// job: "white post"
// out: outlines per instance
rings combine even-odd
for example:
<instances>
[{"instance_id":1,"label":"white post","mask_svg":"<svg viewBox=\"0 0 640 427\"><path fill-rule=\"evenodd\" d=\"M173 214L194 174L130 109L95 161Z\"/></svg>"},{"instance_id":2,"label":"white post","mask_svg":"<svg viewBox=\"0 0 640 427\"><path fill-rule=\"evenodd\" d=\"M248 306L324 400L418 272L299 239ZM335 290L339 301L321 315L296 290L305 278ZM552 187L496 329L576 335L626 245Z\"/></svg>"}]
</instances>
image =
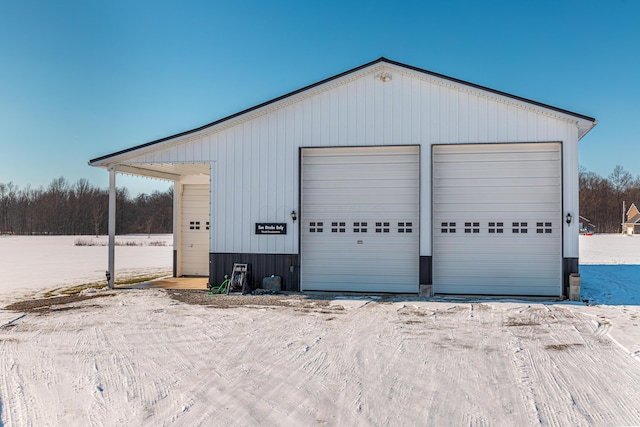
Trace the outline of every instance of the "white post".
<instances>
[{"instance_id":1,"label":"white post","mask_svg":"<svg viewBox=\"0 0 640 427\"><path fill-rule=\"evenodd\" d=\"M181 260L182 254L182 249L181 245L182 239L182 232L181 228L182 220L182 196L184 185L179 181L174 181L173 186L173 256L174 264L173 268L174 272L174 277L180 277L182 273L182 264Z\"/></svg>"},{"instance_id":2,"label":"white post","mask_svg":"<svg viewBox=\"0 0 640 427\"><path fill-rule=\"evenodd\" d=\"M109 196L108 219L108 264L107 277L109 288L113 290L115 279L115 240L116 218L116 174L115 167L109 167Z\"/></svg>"},{"instance_id":3,"label":"white post","mask_svg":"<svg viewBox=\"0 0 640 427\"><path fill-rule=\"evenodd\" d=\"M626 201L623 200L622 213L621 234L626 234L625 224L626 218L625 219L626 213L625 211L626 207Z\"/></svg>"}]
</instances>

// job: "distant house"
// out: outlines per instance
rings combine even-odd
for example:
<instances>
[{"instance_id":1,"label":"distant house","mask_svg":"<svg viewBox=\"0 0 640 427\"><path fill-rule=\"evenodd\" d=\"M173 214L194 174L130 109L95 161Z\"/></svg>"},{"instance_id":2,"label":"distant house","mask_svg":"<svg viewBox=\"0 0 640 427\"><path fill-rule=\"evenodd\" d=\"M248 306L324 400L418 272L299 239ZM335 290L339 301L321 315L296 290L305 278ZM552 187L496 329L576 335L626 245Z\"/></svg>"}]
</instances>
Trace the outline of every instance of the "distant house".
<instances>
[{"instance_id":1,"label":"distant house","mask_svg":"<svg viewBox=\"0 0 640 427\"><path fill-rule=\"evenodd\" d=\"M640 233L640 212L633 202L630 207L626 213L626 221L623 228L624 232L629 235Z\"/></svg>"},{"instance_id":2,"label":"distant house","mask_svg":"<svg viewBox=\"0 0 640 427\"><path fill-rule=\"evenodd\" d=\"M579 218L579 230L580 234L590 234L594 233L597 227L589 219L585 217L580 215Z\"/></svg>"}]
</instances>

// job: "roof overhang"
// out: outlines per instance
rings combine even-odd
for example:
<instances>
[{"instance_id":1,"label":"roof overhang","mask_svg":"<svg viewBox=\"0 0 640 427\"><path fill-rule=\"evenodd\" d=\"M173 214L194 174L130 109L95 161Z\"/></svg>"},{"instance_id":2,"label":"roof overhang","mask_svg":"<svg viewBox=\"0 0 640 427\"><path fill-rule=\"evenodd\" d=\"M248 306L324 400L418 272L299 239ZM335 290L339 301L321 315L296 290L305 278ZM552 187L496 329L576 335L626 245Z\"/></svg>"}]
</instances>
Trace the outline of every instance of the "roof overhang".
<instances>
[{"instance_id":1,"label":"roof overhang","mask_svg":"<svg viewBox=\"0 0 640 427\"><path fill-rule=\"evenodd\" d=\"M594 120L590 122L586 120L578 121L578 129L579 133L578 136L578 140L580 140L590 131L598 124L597 120L593 119Z\"/></svg>"},{"instance_id":2,"label":"roof overhang","mask_svg":"<svg viewBox=\"0 0 640 427\"><path fill-rule=\"evenodd\" d=\"M198 176L210 174L210 162L188 163L128 163L106 163L103 165L92 165L109 169L113 168L116 172L124 174L174 181L179 181L186 176Z\"/></svg>"}]
</instances>

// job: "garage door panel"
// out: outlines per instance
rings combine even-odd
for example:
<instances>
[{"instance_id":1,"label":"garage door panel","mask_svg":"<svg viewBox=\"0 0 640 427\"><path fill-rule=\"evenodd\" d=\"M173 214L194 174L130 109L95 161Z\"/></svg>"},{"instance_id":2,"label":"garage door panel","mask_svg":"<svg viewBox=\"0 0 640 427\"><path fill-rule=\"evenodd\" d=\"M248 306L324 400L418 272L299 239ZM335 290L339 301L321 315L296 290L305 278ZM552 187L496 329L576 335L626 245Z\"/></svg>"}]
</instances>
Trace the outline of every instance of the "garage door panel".
<instances>
[{"instance_id":1,"label":"garage door panel","mask_svg":"<svg viewBox=\"0 0 640 427\"><path fill-rule=\"evenodd\" d=\"M501 175L508 175L512 174L520 169L533 176L540 176L539 170L550 171L553 169L548 163L559 160L559 157L554 156L550 157L542 157L535 159L528 158L524 161L517 153L513 156L506 156L499 160L493 160L488 156L475 155L473 159L466 157L461 159L456 155L449 155L450 161L443 161L441 157L434 164L441 165L445 164L447 165L472 172L489 169L494 169ZM440 172L445 174L449 171L442 171Z\"/></svg>"},{"instance_id":2,"label":"garage door panel","mask_svg":"<svg viewBox=\"0 0 640 427\"><path fill-rule=\"evenodd\" d=\"M482 212L489 212L496 215L489 218L485 218L485 220L509 222L507 221L526 220L520 214L525 215L530 214L534 208L536 211L536 220L542 220L547 221L552 220L554 224L559 224L556 215L558 211L556 205L562 200L559 198L552 198L551 203L546 203L536 204L532 202L519 205L511 203L498 203L494 204L484 203L478 203L471 207L468 201L459 200L458 203L446 203L434 208L434 214L441 215L433 218L437 220L450 220L451 217L450 212L461 212L459 211L469 212L469 209L474 208L478 213L482 208ZM513 216L506 219L503 217L505 210L518 214L517 217ZM473 219L472 214L469 214L461 219ZM474 218L482 218L477 215Z\"/></svg>"},{"instance_id":3,"label":"garage door panel","mask_svg":"<svg viewBox=\"0 0 640 427\"><path fill-rule=\"evenodd\" d=\"M464 163L441 163L440 166L455 170L455 175L448 171L439 171L434 176L435 179L440 179L455 178L456 180L471 179L482 179L481 172L489 171L493 174L492 179L504 179L529 178L533 179L543 176L549 176L544 173L553 171L543 163L527 164L509 165L509 168L500 169L506 165L499 163L494 163L490 165L484 165L480 166ZM559 178L559 176L552 175L550 176Z\"/></svg>"},{"instance_id":4,"label":"garage door panel","mask_svg":"<svg viewBox=\"0 0 640 427\"><path fill-rule=\"evenodd\" d=\"M467 179L459 179L455 177L448 177L446 178L434 178L433 183L436 188L442 191L449 187L462 188L470 188L481 187L491 188L497 185L505 185L504 178L489 178ZM510 177L506 185L516 187L529 187L552 186L557 186L558 177Z\"/></svg>"},{"instance_id":5,"label":"garage door panel","mask_svg":"<svg viewBox=\"0 0 640 427\"><path fill-rule=\"evenodd\" d=\"M377 179L378 177L374 180L357 180L355 179L351 180L351 188L357 189L358 188L368 188L372 187L383 188L404 188L415 184L415 178L408 179L406 178L397 178ZM336 176L331 179L325 179L321 180L317 179L308 182L305 188L310 190L317 189L338 188L342 188L342 177ZM418 172L416 170L413 175Z\"/></svg>"},{"instance_id":6,"label":"garage door panel","mask_svg":"<svg viewBox=\"0 0 640 427\"><path fill-rule=\"evenodd\" d=\"M391 275L394 279L386 282L391 285L399 283L398 280L403 276L414 278L413 263L406 261L400 257L388 259L396 266L392 272L382 269L377 269L375 264L370 257L354 256L350 259L351 264L349 268L341 268L344 263L344 257L337 257L329 255L326 259L321 262L311 262L305 263L305 268L309 269L305 273L308 279L317 278L324 280L331 274L342 274L350 276L360 276L368 274L372 274L382 278ZM381 280L375 280L376 284Z\"/></svg>"},{"instance_id":7,"label":"garage door panel","mask_svg":"<svg viewBox=\"0 0 640 427\"><path fill-rule=\"evenodd\" d=\"M513 144L438 146L433 149L433 278L435 293L501 294L508 290L509 295L561 295L562 259L561 167L560 143L544 143L540 144Z\"/></svg>"},{"instance_id":8,"label":"garage door panel","mask_svg":"<svg viewBox=\"0 0 640 427\"><path fill-rule=\"evenodd\" d=\"M402 154L392 155L367 155L355 151L350 154L344 152L331 156L315 156L304 163L310 165L323 165L330 163L338 169L342 166L353 167L360 167L364 169L368 169L374 165L386 166L391 162L398 164L417 165L418 161L412 154L400 155Z\"/></svg>"},{"instance_id":9,"label":"garage door panel","mask_svg":"<svg viewBox=\"0 0 640 427\"><path fill-rule=\"evenodd\" d=\"M484 158L482 157L499 158L506 156L513 156L520 158L518 153L513 151L512 147L520 144L502 144L493 143L489 144L458 144L438 145L439 158L447 158L447 156L452 154L457 155L460 153L460 147L463 147L464 152L473 155L477 158ZM528 156L534 158L542 153L547 153L552 158L559 158L560 154L553 146L554 143L530 143L527 148ZM439 161L434 159L434 162Z\"/></svg>"},{"instance_id":10,"label":"garage door panel","mask_svg":"<svg viewBox=\"0 0 640 427\"><path fill-rule=\"evenodd\" d=\"M498 186L508 188L543 188L556 187L559 179L558 177L539 178L523 177L518 178L514 177L507 180L503 178L494 178L488 179L484 178L470 179L461 179L458 177L450 177L452 178L434 179L435 188L441 191L445 191L450 188L471 189L479 191L485 188L488 189Z\"/></svg>"},{"instance_id":11,"label":"garage door panel","mask_svg":"<svg viewBox=\"0 0 640 427\"><path fill-rule=\"evenodd\" d=\"M378 200L385 198L394 198L400 203L415 203L415 195L413 189L409 189L400 187L391 188L387 187L363 187L359 188L354 188L342 189L338 188L316 189L311 189L305 193L307 198L321 198L324 200L330 200L335 204L351 205L355 202L373 204Z\"/></svg>"},{"instance_id":12,"label":"garage door panel","mask_svg":"<svg viewBox=\"0 0 640 427\"><path fill-rule=\"evenodd\" d=\"M492 246L491 253L511 252L517 250L523 253L535 253L537 248L547 251L550 249L548 243L548 237L527 237L519 238L515 237L511 238L506 234L504 238L498 237L490 237L486 236L474 238L462 235L458 236L449 236L446 238L438 238L436 241L440 250L444 251L451 250L455 250L460 253L478 253L478 257L483 255L477 251L478 247L487 246ZM481 229L480 234L487 234L492 229Z\"/></svg>"},{"instance_id":13,"label":"garage door panel","mask_svg":"<svg viewBox=\"0 0 640 427\"><path fill-rule=\"evenodd\" d=\"M406 285L407 279L401 283L391 283L386 282L376 283L381 280L376 276L355 276L344 278L340 282L329 279L316 282L307 279L307 289L311 290L341 292L357 292L380 293L417 293L417 285ZM363 287L362 283L367 283L366 290Z\"/></svg>"},{"instance_id":14,"label":"garage door panel","mask_svg":"<svg viewBox=\"0 0 640 427\"><path fill-rule=\"evenodd\" d=\"M473 270L482 269L487 269L495 274L498 271L502 271L501 275L510 274L511 270L507 269L506 265L517 262L528 261L520 265L518 271L535 271L540 264L553 263L557 261L557 253L548 254L539 252L531 254L525 253L498 253L500 260L499 270L495 268L496 258L486 254L472 253L457 253L450 252L443 254L441 261L443 266L453 267L457 269L461 269L461 263L465 264L464 268L472 268L470 266L474 266ZM544 272L539 273L544 275Z\"/></svg>"},{"instance_id":15,"label":"garage door panel","mask_svg":"<svg viewBox=\"0 0 640 427\"><path fill-rule=\"evenodd\" d=\"M518 281L531 281L536 283L541 286L548 286L542 281L545 279L552 281L556 279L556 273L559 271L555 269L545 269L541 272L533 267L513 269L504 271L500 275L496 275L496 270L487 266L487 264L482 264L466 266L463 268L458 260L457 267L454 262L445 266L458 269L455 277L448 276L441 278L439 285L447 284L457 286L473 284L486 290L487 287L493 283L503 281L507 279L515 284ZM479 279L472 283L460 279L466 278ZM531 295L535 293L529 291L524 295Z\"/></svg>"},{"instance_id":16,"label":"garage door panel","mask_svg":"<svg viewBox=\"0 0 640 427\"><path fill-rule=\"evenodd\" d=\"M504 194L494 187L493 191L480 191L474 192L467 189L453 189L444 192L438 191L434 191L434 197L439 197L443 204L470 204L469 199L475 199L479 201L473 203L473 206L480 205L489 205L501 203L505 203L505 198L511 204L518 203L525 203L529 205L546 204L556 204L561 201L561 197L545 192L543 189L529 190L522 188L518 191L509 187L504 188Z\"/></svg>"},{"instance_id":17,"label":"garage door panel","mask_svg":"<svg viewBox=\"0 0 640 427\"><path fill-rule=\"evenodd\" d=\"M530 279L523 279L513 280L508 278L504 279L499 278L485 286L479 286L471 280L469 280L467 285L462 285L444 284L443 286L450 287L456 291L451 293L466 295L477 295L512 296L516 295L523 296L544 296L553 297L557 296L557 289L553 286L541 286L538 280Z\"/></svg>"},{"instance_id":18,"label":"garage door panel","mask_svg":"<svg viewBox=\"0 0 640 427\"><path fill-rule=\"evenodd\" d=\"M317 248L316 253L319 259L311 259L306 262L304 266L319 266L325 268L333 264L345 262L358 262L369 264L374 264L380 261L378 257L380 253L381 247L358 248L354 248L350 254L349 259L345 261L343 256L335 251L332 247L323 248L321 247ZM398 250L402 246L398 245L395 247L387 247L387 252L384 259L397 261L397 263L407 262L402 265L413 265L414 261L407 259L409 254L413 254L413 251L405 250Z\"/></svg>"},{"instance_id":19,"label":"garage door panel","mask_svg":"<svg viewBox=\"0 0 640 427\"><path fill-rule=\"evenodd\" d=\"M303 150L301 229L302 234L301 273L301 289L306 290L320 290L374 292L418 292L419 234L419 147L395 147L325 148ZM376 155L370 155L370 148Z\"/></svg>"},{"instance_id":20,"label":"garage door panel","mask_svg":"<svg viewBox=\"0 0 640 427\"><path fill-rule=\"evenodd\" d=\"M317 174L314 177L330 183L340 182L344 178L352 180L356 183L361 182L382 181L387 179L393 182L403 180L411 179L411 174L418 169L412 165L407 165L401 170L389 171L385 165L373 165L357 167L350 165L343 165L343 166L332 168Z\"/></svg>"},{"instance_id":21,"label":"garage door panel","mask_svg":"<svg viewBox=\"0 0 640 427\"><path fill-rule=\"evenodd\" d=\"M497 184L490 185L468 186L461 185L442 187L434 189L433 195L443 203L452 202L463 202L476 204L491 203L498 197L507 197L516 198L522 202L535 203L542 203L549 202L556 203L561 200L561 196L554 193L558 185L519 186L507 185L502 187Z\"/></svg>"},{"instance_id":22,"label":"garage door panel","mask_svg":"<svg viewBox=\"0 0 640 427\"><path fill-rule=\"evenodd\" d=\"M383 208L378 208L380 203L368 201L360 201L357 206L350 205L346 203L336 203L332 200L325 203L319 202L310 202L305 205L306 212L320 220L327 217L331 213L331 209L339 209L350 212L359 212L363 214L363 218L351 218L354 220L377 220L385 218L380 216L379 212L389 212L388 218L392 215L396 218L402 218L408 215L406 209L412 209L419 205L412 200L401 203L397 203L398 207L389 206L383 205ZM375 211L371 211L368 209L374 209ZM371 214L375 217L372 219ZM337 215L336 219L340 217ZM346 220L344 217L342 220Z\"/></svg>"}]
</instances>

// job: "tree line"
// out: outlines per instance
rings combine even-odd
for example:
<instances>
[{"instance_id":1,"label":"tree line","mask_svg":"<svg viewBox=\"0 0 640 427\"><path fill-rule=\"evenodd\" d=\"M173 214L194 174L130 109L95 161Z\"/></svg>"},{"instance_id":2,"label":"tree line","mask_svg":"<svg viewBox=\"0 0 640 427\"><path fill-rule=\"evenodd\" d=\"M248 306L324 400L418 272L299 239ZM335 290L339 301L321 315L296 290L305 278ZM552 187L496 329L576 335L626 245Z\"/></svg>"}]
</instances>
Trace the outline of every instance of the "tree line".
<instances>
[{"instance_id":1,"label":"tree line","mask_svg":"<svg viewBox=\"0 0 640 427\"><path fill-rule=\"evenodd\" d=\"M614 233L621 232L621 227L623 220L623 203L625 207L625 214L632 202L640 208L640 176L635 177L618 164L611 174L605 178L580 166L579 173L579 192L580 215L589 219L596 227L595 231L599 233Z\"/></svg>"},{"instance_id":2,"label":"tree line","mask_svg":"<svg viewBox=\"0 0 640 427\"><path fill-rule=\"evenodd\" d=\"M48 187L34 189L28 186L23 189L12 183L0 183L0 234L100 235L108 233L108 190L92 186L86 178L70 184L63 176L53 180ZM634 177L619 164L608 177L603 177L580 166L579 173L579 192L580 214L596 226L595 232L610 233L620 232L623 219L623 201L627 210L633 202L640 208L640 176ZM116 234L147 233L173 233L173 192L171 188L164 192L155 191L151 194L142 194L132 197L126 188L116 188Z\"/></svg>"},{"instance_id":3,"label":"tree line","mask_svg":"<svg viewBox=\"0 0 640 427\"><path fill-rule=\"evenodd\" d=\"M103 189L93 186L84 178L72 183L61 177L55 179L45 188L34 189L29 186L22 189L12 183L0 183L0 234L16 234L91 235L103 235L108 233L108 189ZM116 234L148 233L173 233L173 192L172 188L164 192L155 191L151 194L142 194L132 197L126 188L116 188Z\"/></svg>"}]
</instances>

